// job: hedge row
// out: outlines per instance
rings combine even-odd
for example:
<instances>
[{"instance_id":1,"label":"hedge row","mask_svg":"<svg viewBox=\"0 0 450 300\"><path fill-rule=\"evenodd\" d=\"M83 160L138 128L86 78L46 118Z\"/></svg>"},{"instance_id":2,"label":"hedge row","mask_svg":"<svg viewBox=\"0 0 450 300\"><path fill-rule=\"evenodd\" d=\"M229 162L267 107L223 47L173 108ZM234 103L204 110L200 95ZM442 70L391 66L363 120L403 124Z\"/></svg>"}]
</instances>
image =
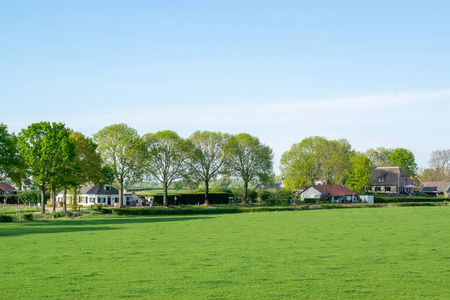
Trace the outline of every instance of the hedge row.
<instances>
[{"instance_id":1,"label":"hedge row","mask_svg":"<svg viewBox=\"0 0 450 300\"><path fill-rule=\"evenodd\" d=\"M410 203L415 202L441 202L446 199L439 198L423 197L412 197L408 196L404 197L385 197L375 196L374 198L374 202L377 203L402 203L406 202Z\"/></svg>"},{"instance_id":2,"label":"hedge row","mask_svg":"<svg viewBox=\"0 0 450 300\"><path fill-rule=\"evenodd\" d=\"M293 211L304 210L325 209L356 208L385 207L390 206L434 206L447 205L447 203L423 202L422 203L416 202L402 202L404 203L378 204L370 204L366 203L352 204L325 204L311 205L285 206L245 207L211 208L175 208L169 209L154 207L126 208L101 208L101 213L105 214L122 215L178 215L213 214L227 214L234 213L257 212L282 211Z\"/></svg>"},{"instance_id":3,"label":"hedge row","mask_svg":"<svg viewBox=\"0 0 450 300\"><path fill-rule=\"evenodd\" d=\"M205 193L183 193L181 194L174 194L168 195L168 205L192 205L203 204L205 199ZM208 198L209 204L228 204L230 200L229 199L229 193L208 193ZM154 202L159 205L163 205L163 195L154 195ZM176 201L175 199L176 196Z\"/></svg>"},{"instance_id":4,"label":"hedge row","mask_svg":"<svg viewBox=\"0 0 450 300\"><path fill-rule=\"evenodd\" d=\"M19 200L18 196L14 195L10 195L6 196L0 196L0 204L18 204L18 200ZM6 203L5 201L6 198Z\"/></svg>"}]
</instances>

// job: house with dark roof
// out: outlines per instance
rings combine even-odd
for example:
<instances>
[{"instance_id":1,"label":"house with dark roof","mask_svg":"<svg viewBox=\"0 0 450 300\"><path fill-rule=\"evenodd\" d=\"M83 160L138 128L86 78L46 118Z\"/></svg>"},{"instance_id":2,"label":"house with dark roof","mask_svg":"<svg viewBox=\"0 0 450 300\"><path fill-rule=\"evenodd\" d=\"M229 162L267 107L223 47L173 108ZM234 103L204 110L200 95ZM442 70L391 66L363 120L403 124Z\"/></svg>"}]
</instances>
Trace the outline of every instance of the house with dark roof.
<instances>
[{"instance_id":1,"label":"house with dark roof","mask_svg":"<svg viewBox=\"0 0 450 300\"><path fill-rule=\"evenodd\" d=\"M370 177L371 181L371 192L382 193L411 194L412 190L414 187L411 180L409 175L399 167L378 167L372 172Z\"/></svg>"},{"instance_id":2,"label":"house with dark roof","mask_svg":"<svg viewBox=\"0 0 450 300\"><path fill-rule=\"evenodd\" d=\"M82 186L79 192L78 200L78 204L84 206L89 206L94 204L113 205L119 204L119 191L115 188L107 184L101 184L93 185L91 184ZM123 204L132 206L136 205L138 206L142 206L143 202L141 198L137 196L134 192L128 192L124 191L123 198ZM63 190L57 196L57 201L62 202L63 200Z\"/></svg>"},{"instance_id":3,"label":"house with dark roof","mask_svg":"<svg viewBox=\"0 0 450 300\"><path fill-rule=\"evenodd\" d=\"M426 194L431 196L436 197L440 195L450 194L450 182L426 182L423 187L421 191Z\"/></svg>"},{"instance_id":4,"label":"house with dark roof","mask_svg":"<svg viewBox=\"0 0 450 300\"><path fill-rule=\"evenodd\" d=\"M17 193L16 189L12 186L6 183L0 183L0 195L13 195Z\"/></svg>"},{"instance_id":5,"label":"house with dark roof","mask_svg":"<svg viewBox=\"0 0 450 300\"><path fill-rule=\"evenodd\" d=\"M300 194L302 202L308 199L320 199L321 197L328 196L331 198L331 203L337 203L358 202L358 194L347 187L343 185L330 185L323 184L319 185L314 185L310 187L305 190Z\"/></svg>"}]
</instances>

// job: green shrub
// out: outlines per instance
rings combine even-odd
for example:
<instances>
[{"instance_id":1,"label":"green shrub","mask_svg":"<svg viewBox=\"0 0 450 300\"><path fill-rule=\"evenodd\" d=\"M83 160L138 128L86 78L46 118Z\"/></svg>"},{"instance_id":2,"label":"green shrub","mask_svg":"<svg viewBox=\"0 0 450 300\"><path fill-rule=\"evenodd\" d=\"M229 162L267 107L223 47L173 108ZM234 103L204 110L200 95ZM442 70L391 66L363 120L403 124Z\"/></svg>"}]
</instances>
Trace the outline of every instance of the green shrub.
<instances>
[{"instance_id":1,"label":"green shrub","mask_svg":"<svg viewBox=\"0 0 450 300\"><path fill-rule=\"evenodd\" d=\"M91 210L101 212L103 207L104 206L100 203L98 204L94 204L90 206Z\"/></svg>"},{"instance_id":2,"label":"green shrub","mask_svg":"<svg viewBox=\"0 0 450 300\"><path fill-rule=\"evenodd\" d=\"M168 195L168 205L192 205L203 204L205 199L205 193L181 193L179 194L174 194ZM210 204L229 204L229 193L225 192L216 193L212 192L208 194L208 200ZM163 195L154 195L154 202L161 206L163 203ZM176 196L176 201L175 199Z\"/></svg>"},{"instance_id":3,"label":"green shrub","mask_svg":"<svg viewBox=\"0 0 450 300\"><path fill-rule=\"evenodd\" d=\"M25 213L27 214L22 214L22 219L25 221L29 221L34 220L34 215L31 213Z\"/></svg>"},{"instance_id":4,"label":"green shrub","mask_svg":"<svg viewBox=\"0 0 450 300\"><path fill-rule=\"evenodd\" d=\"M389 203L410 202L442 202L442 199L437 198L423 197L406 196L402 197L389 197L375 196L374 198L374 202L377 203Z\"/></svg>"},{"instance_id":5,"label":"green shrub","mask_svg":"<svg viewBox=\"0 0 450 300\"><path fill-rule=\"evenodd\" d=\"M7 215L0 215L0 222L13 222L15 218L13 216Z\"/></svg>"},{"instance_id":6,"label":"green shrub","mask_svg":"<svg viewBox=\"0 0 450 300\"><path fill-rule=\"evenodd\" d=\"M0 204L6 203L7 204L19 204L19 200L20 201L17 195L9 195L7 196L0 196Z\"/></svg>"},{"instance_id":7,"label":"green shrub","mask_svg":"<svg viewBox=\"0 0 450 300\"><path fill-rule=\"evenodd\" d=\"M316 203L320 202L320 198L304 198L303 202L306 203Z\"/></svg>"},{"instance_id":8,"label":"green shrub","mask_svg":"<svg viewBox=\"0 0 450 300\"><path fill-rule=\"evenodd\" d=\"M289 206L291 203L291 199L278 199L270 198L265 201L267 206Z\"/></svg>"}]
</instances>

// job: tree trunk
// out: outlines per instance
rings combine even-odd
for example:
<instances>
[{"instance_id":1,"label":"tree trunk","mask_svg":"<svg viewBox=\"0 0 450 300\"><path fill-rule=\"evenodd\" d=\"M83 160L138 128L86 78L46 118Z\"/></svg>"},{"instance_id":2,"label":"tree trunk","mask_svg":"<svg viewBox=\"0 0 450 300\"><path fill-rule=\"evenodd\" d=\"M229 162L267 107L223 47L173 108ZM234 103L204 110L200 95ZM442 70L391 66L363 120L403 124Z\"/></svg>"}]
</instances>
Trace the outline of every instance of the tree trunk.
<instances>
[{"instance_id":1,"label":"tree trunk","mask_svg":"<svg viewBox=\"0 0 450 300\"><path fill-rule=\"evenodd\" d=\"M66 212L67 212L67 208L66 203L67 192L66 188L64 188L63 195L63 211Z\"/></svg>"},{"instance_id":2,"label":"tree trunk","mask_svg":"<svg viewBox=\"0 0 450 300\"><path fill-rule=\"evenodd\" d=\"M119 180L119 208L123 208L123 180Z\"/></svg>"},{"instance_id":3,"label":"tree trunk","mask_svg":"<svg viewBox=\"0 0 450 300\"><path fill-rule=\"evenodd\" d=\"M210 206L208 198L209 188L209 181L205 180L205 198L204 205L208 207L209 206Z\"/></svg>"},{"instance_id":4,"label":"tree trunk","mask_svg":"<svg viewBox=\"0 0 450 300\"><path fill-rule=\"evenodd\" d=\"M243 204L248 204L248 200L247 199L248 195L247 191L248 187L248 182L246 181L244 181L244 189Z\"/></svg>"},{"instance_id":5,"label":"tree trunk","mask_svg":"<svg viewBox=\"0 0 450 300\"><path fill-rule=\"evenodd\" d=\"M51 191L52 207L53 213L57 212L56 211L56 203L55 190L54 186L51 186Z\"/></svg>"},{"instance_id":6,"label":"tree trunk","mask_svg":"<svg viewBox=\"0 0 450 300\"><path fill-rule=\"evenodd\" d=\"M45 214L45 184L42 184L41 187L41 214Z\"/></svg>"},{"instance_id":7,"label":"tree trunk","mask_svg":"<svg viewBox=\"0 0 450 300\"><path fill-rule=\"evenodd\" d=\"M163 188L164 192L163 197L163 206L169 207L168 206L167 191L167 183L165 182L163 182Z\"/></svg>"},{"instance_id":8,"label":"tree trunk","mask_svg":"<svg viewBox=\"0 0 450 300\"><path fill-rule=\"evenodd\" d=\"M72 209L75 210L77 209L78 205L78 200L77 187L74 187L73 191L72 204Z\"/></svg>"}]
</instances>

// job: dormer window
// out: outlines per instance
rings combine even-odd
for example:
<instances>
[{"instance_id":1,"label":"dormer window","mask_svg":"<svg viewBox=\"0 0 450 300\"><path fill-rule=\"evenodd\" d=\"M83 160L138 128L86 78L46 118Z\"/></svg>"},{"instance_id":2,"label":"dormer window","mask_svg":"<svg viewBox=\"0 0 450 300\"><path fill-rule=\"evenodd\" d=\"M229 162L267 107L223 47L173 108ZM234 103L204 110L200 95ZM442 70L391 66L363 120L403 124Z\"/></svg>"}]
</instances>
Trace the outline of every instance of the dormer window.
<instances>
[{"instance_id":1,"label":"dormer window","mask_svg":"<svg viewBox=\"0 0 450 300\"><path fill-rule=\"evenodd\" d=\"M378 182L384 182L384 178L383 177L379 177L378 180Z\"/></svg>"},{"instance_id":2,"label":"dormer window","mask_svg":"<svg viewBox=\"0 0 450 300\"><path fill-rule=\"evenodd\" d=\"M106 191L110 191L111 187L107 185L105 185L105 189Z\"/></svg>"}]
</instances>

